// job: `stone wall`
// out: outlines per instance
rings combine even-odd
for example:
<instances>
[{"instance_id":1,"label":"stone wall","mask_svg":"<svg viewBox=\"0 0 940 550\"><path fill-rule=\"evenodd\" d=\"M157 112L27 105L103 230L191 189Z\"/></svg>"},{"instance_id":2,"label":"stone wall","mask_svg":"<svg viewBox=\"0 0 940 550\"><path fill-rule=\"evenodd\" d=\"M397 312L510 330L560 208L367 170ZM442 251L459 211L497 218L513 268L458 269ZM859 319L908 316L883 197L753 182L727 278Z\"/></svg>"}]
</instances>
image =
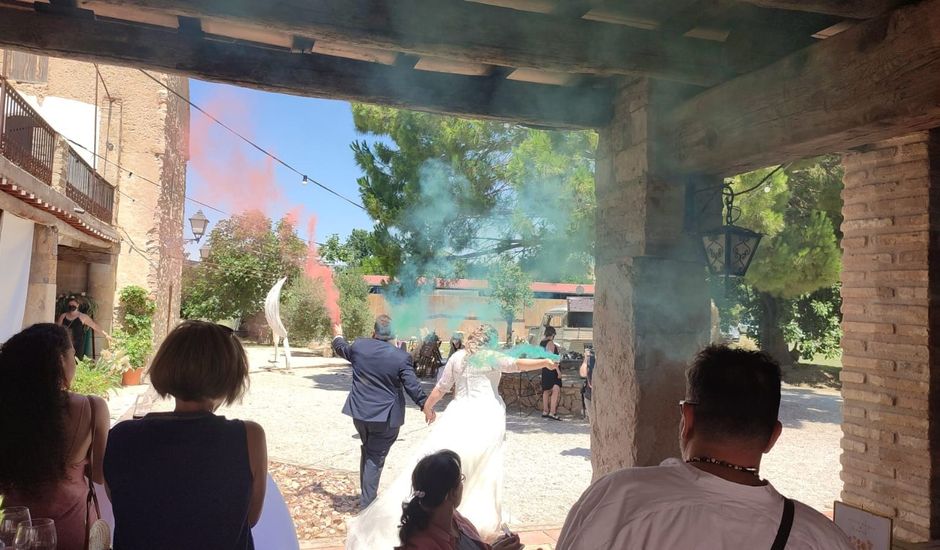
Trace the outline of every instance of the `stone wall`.
<instances>
[{"instance_id":1,"label":"stone wall","mask_svg":"<svg viewBox=\"0 0 940 550\"><path fill-rule=\"evenodd\" d=\"M148 236L149 251L156 259L156 266L151 272L150 288L154 290L158 306L154 318L154 333L157 340L161 340L179 321L183 256L183 232L184 198L186 186L186 163L188 159L188 133L189 105L164 88L160 88L162 113L163 113L164 149L161 155L160 189L152 226ZM170 87L185 97L189 95L188 79L176 76L160 75Z\"/></svg>"},{"instance_id":2,"label":"stone wall","mask_svg":"<svg viewBox=\"0 0 940 550\"><path fill-rule=\"evenodd\" d=\"M931 270L940 264L937 230L940 226L940 132L934 130L876 143L844 156L843 257L842 291L843 305L843 411L842 500L893 519L895 536L904 541L922 541L940 537L940 377L937 334L940 327L940 304L937 300L939 279Z\"/></svg>"},{"instance_id":3,"label":"stone wall","mask_svg":"<svg viewBox=\"0 0 940 550\"><path fill-rule=\"evenodd\" d=\"M541 370L517 373L503 374L500 381L499 392L509 410L514 410L526 413L531 412L541 412L542 405ZM577 366L573 372L565 369L562 374L562 389L557 411L559 415L572 415L581 416L583 410L581 398L582 379L578 375Z\"/></svg>"},{"instance_id":4,"label":"stone wall","mask_svg":"<svg viewBox=\"0 0 940 550\"><path fill-rule=\"evenodd\" d=\"M676 403L684 396L684 372L690 359L709 341L711 311L698 229L684 226L686 180L672 177L663 166L670 159L669 151L656 151L653 137L660 113L665 111L672 92L649 79L639 79L622 87L614 99L614 116L609 126L600 130L595 176L597 203L596 271L594 337L598 357L594 377L593 403L598 412L592 419L592 463L595 478L624 467L655 465L678 452ZM717 195L719 179L701 179ZM720 198L710 202L720 207Z\"/></svg>"}]
</instances>

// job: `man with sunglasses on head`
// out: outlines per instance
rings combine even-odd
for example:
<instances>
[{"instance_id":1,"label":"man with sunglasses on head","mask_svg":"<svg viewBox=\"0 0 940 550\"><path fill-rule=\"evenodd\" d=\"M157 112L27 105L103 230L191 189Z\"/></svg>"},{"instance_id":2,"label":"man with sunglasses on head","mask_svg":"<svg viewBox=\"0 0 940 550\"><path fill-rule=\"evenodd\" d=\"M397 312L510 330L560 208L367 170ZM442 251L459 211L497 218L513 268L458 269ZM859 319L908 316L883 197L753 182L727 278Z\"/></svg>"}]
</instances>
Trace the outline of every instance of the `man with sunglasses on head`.
<instances>
[{"instance_id":1,"label":"man with sunglasses on head","mask_svg":"<svg viewBox=\"0 0 940 550\"><path fill-rule=\"evenodd\" d=\"M660 466L624 469L599 479L588 488L569 513L557 546L557 550L682 549L762 549L851 550L852 546L842 531L825 516L801 503L783 497L759 473L762 455L770 452L783 429L778 417L781 394L781 373L779 365L763 353L712 345L699 353L687 373L686 399L679 403L679 445L682 459L667 459Z\"/></svg>"}]
</instances>

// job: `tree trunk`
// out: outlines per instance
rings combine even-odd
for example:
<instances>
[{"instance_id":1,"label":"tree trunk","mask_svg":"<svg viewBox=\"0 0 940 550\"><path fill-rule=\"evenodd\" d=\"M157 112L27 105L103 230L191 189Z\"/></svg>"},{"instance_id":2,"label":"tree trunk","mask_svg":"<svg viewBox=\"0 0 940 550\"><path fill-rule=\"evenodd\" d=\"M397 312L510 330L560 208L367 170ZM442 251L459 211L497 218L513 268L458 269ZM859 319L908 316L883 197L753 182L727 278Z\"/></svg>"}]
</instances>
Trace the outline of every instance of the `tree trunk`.
<instances>
[{"instance_id":1,"label":"tree trunk","mask_svg":"<svg viewBox=\"0 0 940 550\"><path fill-rule=\"evenodd\" d=\"M780 314L781 300L767 293L758 292L761 309L760 328L760 344L761 350L768 354L782 366L789 366L793 364L794 360L780 325Z\"/></svg>"},{"instance_id":2,"label":"tree trunk","mask_svg":"<svg viewBox=\"0 0 940 550\"><path fill-rule=\"evenodd\" d=\"M512 336L512 330L513 318L507 318L506 323L507 321L506 338L506 343L507 347L511 347L513 345Z\"/></svg>"}]
</instances>

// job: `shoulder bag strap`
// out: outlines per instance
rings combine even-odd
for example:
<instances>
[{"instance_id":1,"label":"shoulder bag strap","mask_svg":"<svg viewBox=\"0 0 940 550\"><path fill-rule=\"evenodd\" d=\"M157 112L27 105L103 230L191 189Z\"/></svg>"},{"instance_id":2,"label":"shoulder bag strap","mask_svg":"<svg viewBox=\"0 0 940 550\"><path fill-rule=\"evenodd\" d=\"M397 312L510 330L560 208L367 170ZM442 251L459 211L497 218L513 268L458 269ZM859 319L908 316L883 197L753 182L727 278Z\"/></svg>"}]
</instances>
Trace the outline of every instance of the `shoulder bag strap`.
<instances>
[{"instance_id":1,"label":"shoulder bag strap","mask_svg":"<svg viewBox=\"0 0 940 550\"><path fill-rule=\"evenodd\" d=\"M794 514L794 500L785 497L783 513L780 525L774 541L771 550L784 550L788 541L793 522Z\"/></svg>"},{"instance_id":2,"label":"shoulder bag strap","mask_svg":"<svg viewBox=\"0 0 940 550\"><path fill-rule=\"evenodd\" d=\"M88 520L89 512L93 503L96 516L100 521L101 515L99 505L94 485L92 473L94 468L93 464L96 429L96 421L93 403L90 396L86 396L91 412L91 441L86 455L87 463L85 467L85 474L88 481L88 491L86 499L86 512L84 518L85 524L84 543L83 548L88 548L90 531L91 525Z\"/></svg>"}]
</instances>

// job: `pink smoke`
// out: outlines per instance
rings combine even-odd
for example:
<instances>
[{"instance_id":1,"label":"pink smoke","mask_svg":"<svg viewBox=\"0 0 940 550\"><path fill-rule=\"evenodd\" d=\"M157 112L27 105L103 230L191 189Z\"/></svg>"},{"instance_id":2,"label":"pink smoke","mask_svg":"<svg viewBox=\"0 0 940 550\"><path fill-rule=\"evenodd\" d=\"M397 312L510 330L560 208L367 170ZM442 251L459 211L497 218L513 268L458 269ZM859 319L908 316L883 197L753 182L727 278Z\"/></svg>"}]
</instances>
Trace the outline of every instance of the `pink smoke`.
<instances>
[{"instance_id":1,"label":"pink smoke","mask_svg":"<svg viewBox=\"0 0 940 550\"><path fill-rule=\"evenodd\" d=\"M268 215L285 201L284 194L275 181L274 162L268 157L259 158L252 150L252 157L245 155L246 145L238 138L216 124L206 116L194 112L190 123L190 164L203 182L195 191L195 198L233 213L249 210L259 210ZM235 126L236 130L250 139L254 138L250 125L251 106L233 92L223 89L211 96L204 106L205 110L217 118Z\"/></svg>"},{"instance_id":2,"label":"pink smoke","mask_svg":"<svg viewBox=\"0 0 940 550\"><path fill-rule=\"evenodd\" d=\"M331 320L335 326L341 323L339 304L339 294L334 282L331 268L321 262L315 240L316 216L312 214L307 225L308 255L305 270L306 275L312 279L318 279L322 282L325 292L325 305Z\"/></svg>"},{"instance_id":3,"label":"pink smoke","mask_svg":"<svg viewBox=\"0 0 940 550\"><path fill-rule=\"evenodd\" d=\"M277 211L283 211L287 220L293 228L299 228L305 216L304 205L289 204L285 194L275 180L274 161L268 157L260 157L240 140L202 114L193 113L190 126L190 164L204 183L195 190L195 198L233 213L256 211L274 219ZM251 127L252 107L243 98L224 88L211 96L203 106L208 113L234 127L240 133L250 139L255 137ZM322 281L325 291L325 304L331 320L334 324L340 324L339 294L334 282L331 267L321 263L315 241L316 216L312 214L307 223L308 253L305 268L305 276ZM248 150L252 156L245 155Z\"/></svg>"}]
</instances>

